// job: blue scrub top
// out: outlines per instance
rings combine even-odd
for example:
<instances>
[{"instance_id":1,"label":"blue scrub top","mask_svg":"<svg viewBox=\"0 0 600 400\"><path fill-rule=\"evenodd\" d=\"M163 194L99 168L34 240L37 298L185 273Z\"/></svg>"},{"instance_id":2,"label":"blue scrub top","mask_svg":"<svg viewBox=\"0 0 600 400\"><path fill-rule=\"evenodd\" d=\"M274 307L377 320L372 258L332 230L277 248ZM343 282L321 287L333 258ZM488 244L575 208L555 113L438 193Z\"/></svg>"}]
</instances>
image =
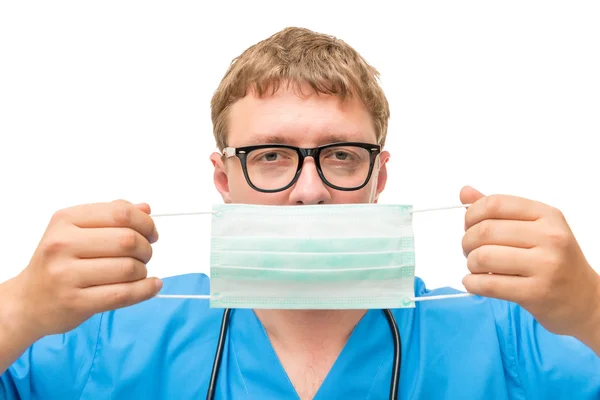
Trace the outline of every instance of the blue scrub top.
<instances>
[{"instance_id":1,"label":"blue scrub top","mask_svg":"<svg viewBox=\"0 0 600 400\"><path fill-rule=\"evenodd\" d=\"M549 333L518 305L493 299L469 297L446 300L418 302L416 308L393 310L402 337L401 399L600 399L600 358L576 339ZM97 315L66 334L47 336L32 345L0 378L0 399L205 399L215 354L223 309L210 309L207 300L181 299L152 299L138 305ZM271 345L264 329L252 310L238 309L232 311L219 377L216 399L294 399L298 398ZM382 310L370 310L359 323L316 395L315 400L336 399L388 399L393 357L393 339L387 320ZM201 273L164 279L162 294L209 294L209 278ZM428 290L418 277L414 282L417 296L458 293L452 289Z\"/></svg>"}]
</instances>

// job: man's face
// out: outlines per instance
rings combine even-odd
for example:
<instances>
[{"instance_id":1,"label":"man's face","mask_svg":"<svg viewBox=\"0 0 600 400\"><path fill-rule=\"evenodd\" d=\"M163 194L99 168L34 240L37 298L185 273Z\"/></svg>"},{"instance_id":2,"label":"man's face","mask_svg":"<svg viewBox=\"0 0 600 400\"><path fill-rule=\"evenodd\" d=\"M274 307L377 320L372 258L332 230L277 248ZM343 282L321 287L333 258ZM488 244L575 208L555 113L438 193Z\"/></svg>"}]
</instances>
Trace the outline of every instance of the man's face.
<instances>
[{"instance_id":1,"label":"man's face","mask_svg":"<svg viewBox=\"0 0 600 400\"><path fill-rule=\"evenodd\" d=\"M342 103L337 96L318 95L313 93L310 88L303 87L302 91L305 95L301 97L295 92L282 86L275 94L258 98L251 92L231 107L228 122L228 147L239 147L253 145L278 143L307 148L338 142L359 142L376 144L376 136L371 117L358 98L353 97ZM372 176L366 186L356 191L341 191L329 187L320 179L313 157L307 157L304 162L301 174L295 184L284 191L273 193L263 193L255 190L249 186L244 176L240 159L235 157L225 159L218 153L212 153L211 159L215 167L214 180L216 187L226 203L260 204L267 205L310 205L317 204L366 203L376 202L385 185L387 176L385 165L390 155L385 151L379 155L375 163ZM277 155L268 155L267 161L277 160Z\"/></svg>"}]
</instances>

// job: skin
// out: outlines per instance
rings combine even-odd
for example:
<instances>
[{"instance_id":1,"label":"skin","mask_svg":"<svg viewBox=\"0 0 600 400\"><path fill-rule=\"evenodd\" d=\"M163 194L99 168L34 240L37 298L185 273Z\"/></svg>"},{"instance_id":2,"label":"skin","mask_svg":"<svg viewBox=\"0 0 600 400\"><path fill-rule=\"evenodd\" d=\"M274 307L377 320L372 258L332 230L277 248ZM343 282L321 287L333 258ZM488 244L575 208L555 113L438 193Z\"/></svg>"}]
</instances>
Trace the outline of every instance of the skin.
<instances>
[{"instance_id":1,"label":"skin","mask_svg":"<svg viewBox=\"0 0 600 400\"><path fill-rule=\"evenodd\" d=\"M293 92L281 89L272 96L258 98L252 93L233 105L229 117L228 145L234 147L254 144L279 142L302 147L312 147L337 141L353 141L377 143L371 116L357 98L342 104L337 97L311 94L309 88L303 88L302 92L307 95L301 97ZM309 310L254 310L263 325L282 364L301 398L312 398L342 349L352 330L365 313L365 310L339 311ZM385 187L387 176L386 165L390 154L385 150L376 162L376 169L368 185L360 190L348 192L331 189L320 180L312 157L306 159L301 175L296 184L286 191L275 193L263 193L253 190L246 182L239 159L231 158L224 161L219 153L211 154L211 160L215 168L214 177L215 186L226 203L266 204L271 205L299 205L361 203L375 203Z\"/></svg>"},{"instance_id":2,"label":"skin","mask_svg":"<svg viewBox=\"0 0 600 400\"><path fill-rule=\"evenodd\" d=\"M147 277L146 265L152 254L151 244L159 238L147 204L135 205L122 200L114 202L82 205L58 211L51 220L27 267L16 277L0 285L0 371L4 371L36 340L47 335L68 332L96 313L128 306L150 299L160 291L161 280ZM516 302L525 308L550 332L574 336L600 355L600 277L589 265L564 217L559 210L539 202L513 196L495 195L486 196L466 186L460 193L461 202L472 205L466 210L463 246L470 274L465 277L464 284L470 293ZM237 146L264 141L270 142L274 134L287 143L308 147L340 139L375 142L375 135L370 117L361 104L354 100L341 104L335 97L310 95L302 98L293 93L281 90L274 95L259 100L251 93L231 108L228 145ZM262 310L256 312L264 326L283 365L302 398L310 398L316 391L364 311L294 311ZM377 162L376 171L368 185L357 192L338 192L327 187L320 181L312 160L308 159L298 182L286 192L266 194L253 191L246 183L237 159L223 160L219 154L211 154L215 185L225 202L279 205L376 202L387 181L386 165L390 154L384 151Z\"/></svg>"},{"instance_id":3,"label":"skin","mask_svg":"<svg viewBox=\"0 0 600 400\"><path fill-rule=\"evenodd\" d=\"M147 278L146 264L152 256L151 244L157 241L158 235L147 204L134 205L122 200L109 203L80 205L55 212L27 267L17 277L0 284L0 371L4 372L33 342L47 335L64 333L75 328L96 313L129 306L149 299L156 295L162 286L162 282L154 278Z\"/></svg>"},{"instance_id":4,"label":"skin","mask_svg":"<svg viewBox=\"0 0 600 400\"><path fill-rule=\"evenodd\" d=\"M486 196L467 185L459 193L462 204L472 204L466 212L463 248L470 273L463 282L469 293L512 301L522 305L549 331L576 337L600 355L600 277L587 262L562 214L553 207L527 199L501 195ZM302 98L291 92L280 89L275 95L260 99L251 94L238 102L231 108L228 144L233 147L262 143L272 143L275 136L282 142L299 146L309 147L331 142L330 134L342 135L341 139L376 143L371 119L365 108L356 100L341 104L336 97L311 95ZM310 398L316 391L364 311L327 311L255 310L256 314L263 324L282 363L301 398ZM387 178L386 165L390 155L384 151L377 166L377 173L367 187L357 192L339 192L325 186L319 178L312 159L308 160L298 182L289 190L274 194L257 193L246 184L238 158L224 160L216 152L210 157L215 168L214 183L225 202L280 205L375 202L385 187Z\"/></svg>"},{"instance_id":5,"label":"skin","mask_svg":"<svg viewBox=\"0 0 600 400\"><path fill-rule=\"evenodd\" d=\"M465 233L462 244L470 274L464 278L463 283L469 292L483 296L502 299L517 303L531 313L540 324L553 333L575 337L592 349L600 356L600 277L587 261L564 216L560 210L539 202L514 196L502 195L485 196L471 187L465 187L460 196L464 204L472 204L465 214Z\"/></svg>"}]
</instances>

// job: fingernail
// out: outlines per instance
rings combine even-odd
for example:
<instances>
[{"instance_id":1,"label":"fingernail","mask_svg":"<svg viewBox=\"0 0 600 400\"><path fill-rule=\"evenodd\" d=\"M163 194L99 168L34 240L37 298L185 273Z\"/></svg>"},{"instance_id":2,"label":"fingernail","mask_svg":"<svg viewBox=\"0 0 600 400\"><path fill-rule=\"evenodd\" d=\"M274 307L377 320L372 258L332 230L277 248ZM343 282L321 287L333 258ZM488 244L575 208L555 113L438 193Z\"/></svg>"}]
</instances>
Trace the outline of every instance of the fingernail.
<instances>
[{"instance_id":1,"label":"fingernail","mask_svg":"<svg viewBox=\"0 0 600 400\"><path fill-rule=\"evenodd\" d=\"M162 289L163 285L163 284L162 280L158 279L156 279L155 282L156 287L157 291L160 291Z\"/></svg>"}]
</instances>

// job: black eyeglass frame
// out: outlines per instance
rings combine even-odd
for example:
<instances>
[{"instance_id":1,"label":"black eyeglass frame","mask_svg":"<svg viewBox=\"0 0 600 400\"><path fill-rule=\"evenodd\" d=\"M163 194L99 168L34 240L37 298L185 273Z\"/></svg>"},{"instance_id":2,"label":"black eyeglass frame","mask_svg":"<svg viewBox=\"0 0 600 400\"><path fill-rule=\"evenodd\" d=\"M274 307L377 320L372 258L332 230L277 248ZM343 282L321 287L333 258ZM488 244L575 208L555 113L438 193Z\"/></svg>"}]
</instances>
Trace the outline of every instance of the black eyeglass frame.
<instances>
[{"instance_id":1,"label":"black eyeglass frame","mask_svg":"<svg viewBox=\"0 0 600 400\"><path fill-rule=\"evenodd\" d=\"M223 149L223 154L226 158L237 157L240 161L245 179L250 187L258 192L267 193L274 193L286 190L296 183L302 171L304 160L307 157L313 157L318 174L321 180L328 186L336 190L343 191L355 191L361 189L368 183L371 178L377 156L381 153L381 146L377 144L358 142L338 142L336 143L331 143L313 148L301 148L293 146L281 144L266 144L238 147L227 147ZM252 151L266 148L282 148L295 151L298 155L298 161L297 170L291 182L282 188L274 189L262 189L255 186L250 179L247 168L247 155ZM370 163L368 173L363 183L357 186L349 188L342 187L335 185L328 181L322 171L320 163L320 153L327 149L342 146L352 146L362 148L368 150L370 155Z\"/></svg>"}]
</instances>

